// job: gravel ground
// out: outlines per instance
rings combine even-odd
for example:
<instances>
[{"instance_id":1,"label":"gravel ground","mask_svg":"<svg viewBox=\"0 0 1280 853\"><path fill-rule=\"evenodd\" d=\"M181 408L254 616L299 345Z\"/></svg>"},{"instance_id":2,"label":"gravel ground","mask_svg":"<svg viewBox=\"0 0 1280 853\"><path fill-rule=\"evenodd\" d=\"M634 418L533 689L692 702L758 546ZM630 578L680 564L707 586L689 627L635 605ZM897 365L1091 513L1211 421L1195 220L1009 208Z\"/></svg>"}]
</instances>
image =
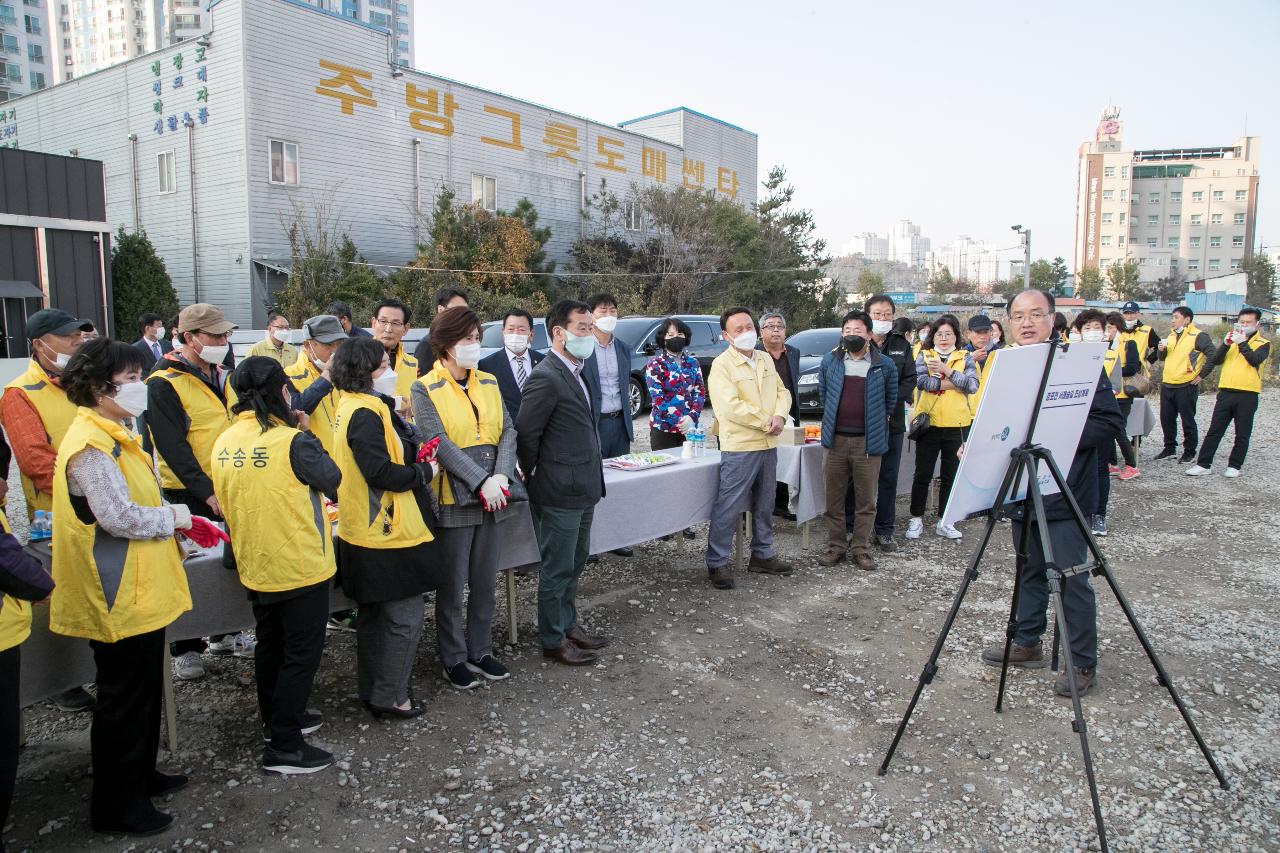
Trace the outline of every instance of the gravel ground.
<instances>
[{"instance_id":1,"label":"gravel ground","mask_svg":"<svg viewBox=\"0 0 1280 853\"><path fill-rule=\"evenodd\" d=\"M374 722L353 698L354 637L331 635L311 703L327 720L313 740L338 755L339 766L316 776L284 779L262 776L251 667L245 660L210 660L205 681L177 685L183 740L178 753L161 752L161 767L190 774L193 785L160 804L178 817L174 829L154 839L95 838L87 829L88 716L30 708L11 831L3 839L14 850L118 849L565 850L1096 850L1097 842L1068 701L1052 697L1050 671L1013 671L1004 714L992 713L998 671L977 662L981 647L1002 637L1010 590L1011 551L1003 529L959 620L887 778L874 775L948 607L979 526L969 521L964 544L927 537L882 560L876 573L817 566L821 535L806 552L793 525L778 523L780 551L798 567L792 579L744 576L730 593L709 587L698 548L649 542L629 560L608 556L585 574L580 595L588 626L615 638L600 666L581 670L545 664L537 651L534 576L518 578L521 642L496 651L515 671L510 681L462 694L442 683L428 624L413 681L429 712L405 723ZM1100 590L1101 684L1084 702L1109 836L1114 850L1279 850L1280 582L1274 484L1280 477L1280 393L1264 395L1245 477L1188 479L1181 464L1151 461L1144 447L1141 478L1115 487L1106 550L1118 578L1233 785L1219 789L1109 593ZM1203 431L1213 400L1199 403Z\"/></svg>"}]
</instances>

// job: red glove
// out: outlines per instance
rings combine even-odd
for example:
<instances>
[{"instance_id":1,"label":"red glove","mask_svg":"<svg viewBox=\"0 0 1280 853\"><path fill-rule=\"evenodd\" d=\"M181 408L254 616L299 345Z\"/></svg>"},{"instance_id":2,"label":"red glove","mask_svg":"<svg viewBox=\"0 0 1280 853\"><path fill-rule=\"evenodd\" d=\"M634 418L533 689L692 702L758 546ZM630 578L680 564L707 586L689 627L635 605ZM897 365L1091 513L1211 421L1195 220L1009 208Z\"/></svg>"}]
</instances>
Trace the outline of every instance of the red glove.
<instances>
[{"instance_id":1,"label":"red glove","mask_svg":"<svg viewBox=\"0 0 1280 853\"><path fill-rule=\"evenodd\" d=\"M435 453L442 439L438 436L424 443L418 452L416 461L420 463L430 463L435 461Z\"/></svg>"},{"instance_id":2,"label":"red glove","mask_svg":"<svg viewBox=\"0 0 1280 853\"><path fill-rule=\"evenodd\" d=\"M206 549L216 546L220 542L230 542L228 535L216 525L206 519L196 516L192 516L190 530L178 531L200 547Z\"/></svg>"}]
</instances>

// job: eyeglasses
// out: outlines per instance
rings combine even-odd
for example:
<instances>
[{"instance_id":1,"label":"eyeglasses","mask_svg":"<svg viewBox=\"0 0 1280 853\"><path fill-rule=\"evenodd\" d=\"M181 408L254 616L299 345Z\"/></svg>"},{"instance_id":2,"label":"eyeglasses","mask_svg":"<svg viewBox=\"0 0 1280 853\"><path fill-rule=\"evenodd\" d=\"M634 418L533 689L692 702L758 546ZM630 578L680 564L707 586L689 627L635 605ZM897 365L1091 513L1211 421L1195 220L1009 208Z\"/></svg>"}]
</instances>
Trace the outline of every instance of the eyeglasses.
<instances>
[{"instance_id":1,"label":"eyeglasses","mask_svg":"<svg viewBox=\"0 0 1280 853\"><path fill-rule=\"evenodd\" d=\"M403 321L390 319L375 318L372 323L377 326L389 329L396 329L404 327L406 325Z\"/></svg>"},{"instance_id":2,"label":"eyeglasses","mask_svg":"<svg viewBox=\"0 0 1280 853\"><path fill-rule=\"evenodd\" d=\"M1021 325L1025 322L1036 323L1041 323L1049 316L1048 312L1038 310L1028 312L1019 312L1011 314L1009 318L1011 322L1017 325Z\"/></svg>"},{"instance_id":3,"label":"eyeglasses","mask_svg":"<svg viewBox=\"0 0 1280 853\"><path fill-rule=\"evenodd\" d=\"M785 331L785 325L769 323L761 326L761 330L776 331Z\"/></svg>"}]
</instances>

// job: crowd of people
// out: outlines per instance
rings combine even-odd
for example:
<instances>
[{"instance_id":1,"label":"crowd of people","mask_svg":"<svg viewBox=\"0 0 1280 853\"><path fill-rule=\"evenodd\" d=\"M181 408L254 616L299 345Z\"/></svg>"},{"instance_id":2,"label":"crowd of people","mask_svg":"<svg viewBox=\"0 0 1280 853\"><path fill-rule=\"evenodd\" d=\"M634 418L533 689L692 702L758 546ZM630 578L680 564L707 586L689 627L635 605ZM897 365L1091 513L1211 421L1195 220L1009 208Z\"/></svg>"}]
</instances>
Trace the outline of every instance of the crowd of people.
<instances>
[{"instance_id":1,"label":"crowd of people","mask_svg":"<svg viewBox=\"0 0 1280 853\"><path fill-rule=\"evenodd\" d=\"M300 347L287 317L271 313L266 337L237 365L227 341L235 326L213 304L190 304L169 322L146 313L134 344L96 337L90 324L54 308L30 316L31 363L0 397L0 417L19 468L28 513L52 511L52 577L5 531L0 537L1 826L17 768L19 646L29 633L30 603L49 600L51 631L89 641L97 668L91 736L94 829L143 835L164 830L172 820L151 802L188 781L156 769L165 628L193 605L182 564L185 553L220 545L253 605L253 630L172 643L178 677L200 678L206 652L254 658L265 771L286 774L322 771L334 757L305 739L325 722L306 708L328 627L355 624L358 697L372 717L393 721L423 714L410 681L425 619L425 594L434 592L437 655L444 683L463 691L512 676L491 645L502 535L517 503L528 502L540 552L536 614L542 655L569 667L593 664L611 639L585 626L576 607L579 579L590 561L592 517L605 492L602 460L631 451L630 350L615 337L619 301L608 293L553 304L545 317L548 352L533 350L534 317L517 307L501 317L503 348L482 359L481 321L460 289L445 289L421 345L406 352L411 310L393 298L376 304L366 332L341 302L303 323ZM1137 435L1126 427L1134 401L1150 393L1158 369L1165 458L1176 456L1179 420L1188 475L1207 474L1228 425L1236 429L1226 477L1242 470L1269 344L1257 331L1261 313L1248 307L1216 348L1185 307L1174 310L1172 335L1162 341L1129 302L1116 314L1086 309L1069 322L1046 293L1027 290L1009 301L1006 318L941 316L925 325L897 316L893 298L879 293L843 317L839 343L818 366L827 537L818 563L876 569L876 554L897 551L897 483L906 440L916 442L905 540L922 537L931 501L941 519L985 384L1002 349L1060 339L1109 342L1105 364L1068 481L1095 534L1105 535L1111 480L1138 477ZM704 557L711 586L733 590L732 545L741 515L751 512L749 571L783 577L795 571L774 549L773 518L789 515L787 488L777 482L777 447L784 428L798 420L799 353L786 343L785 317L734 306L719 317L726 346L704 378L685 323L674 316L659 323L645 370L650 448L670 450L713 423L721 456ZM1087 543L1061 495L1048 499L1045 532L1032 523L1010 664L1041 667L1048 591L1037 543L1047 535L1061 561L1084 562ZM1095 604L1087 573L1069 578L1063 591L1079 693L1094 686L1096 661ZM1199 448L1194 418L1198 386L1215 365L1222 368L1209 434ZM328 612L334 583L356 604L355 614ZM1004 643L983 651L982 661L998 666L1006 656ZM962 531L938 520L935 535L960 540ZM1054 689L1069 695L1065 671Z\"/></svg>"}]
</instances>

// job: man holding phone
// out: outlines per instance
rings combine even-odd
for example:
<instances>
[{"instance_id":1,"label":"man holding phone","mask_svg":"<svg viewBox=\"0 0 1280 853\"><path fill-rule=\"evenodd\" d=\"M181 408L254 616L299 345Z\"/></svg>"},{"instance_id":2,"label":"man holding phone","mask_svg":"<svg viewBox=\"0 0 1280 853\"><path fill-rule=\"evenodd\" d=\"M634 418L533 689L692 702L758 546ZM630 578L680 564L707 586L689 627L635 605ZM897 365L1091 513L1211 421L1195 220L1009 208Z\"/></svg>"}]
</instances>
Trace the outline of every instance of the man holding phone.
<instances>
[{"instance_id":1,"label":"man holding phone","mask_svg":"<svg viewBox=\"0 0 1280 853\"><path fill-rule=\"evenodd\" d=\"M1224 477L1238 478L1247 453L1254 419L1260 396L1262 367L1270 353L1270 342L1261 336L1259 329L1261 314L1259 309L1247 306L1239 311L1237 323L1214 353L1211 364L1222 366L1219 388L1208 433L1200 450L1196 465L1184 472L1192 477L1210 473L1213 458L1229 424L1235 423L1235 436Z\"/></svg>"}]
</instances>

